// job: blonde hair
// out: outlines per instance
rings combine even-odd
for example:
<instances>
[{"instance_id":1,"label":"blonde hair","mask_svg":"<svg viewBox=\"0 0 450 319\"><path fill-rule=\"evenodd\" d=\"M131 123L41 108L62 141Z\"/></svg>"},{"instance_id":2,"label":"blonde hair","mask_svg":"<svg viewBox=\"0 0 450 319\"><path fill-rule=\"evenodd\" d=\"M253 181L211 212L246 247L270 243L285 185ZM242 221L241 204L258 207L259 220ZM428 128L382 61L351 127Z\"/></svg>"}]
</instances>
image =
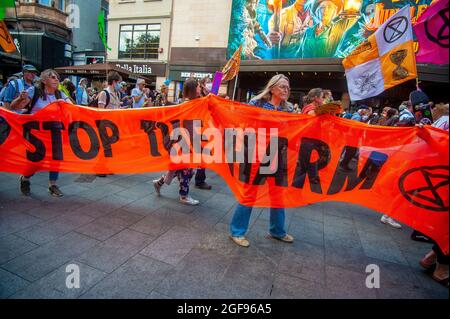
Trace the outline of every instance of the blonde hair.
<instances>
[{"instance_id":1,"label":"blonde hair","mask_svg":"<svg viewBox=\"0 0 450 319\"><path fill-rule=\"evenodd\" d=\"M47 69L43 71L42 71L40 75L40 80L38 88L36 94L44 100L48 99L47 98L47 94L45 92L45 84L44 82L53 75L55 75L58 79L59 81L60 77L59 75L55 70L51 69ZM61 93L59 89L58 88L55 92L55 97L58 99L62 98L61 97Z\"/></svg>"},{"instance_id":2,"label":"blonde hair","mask_svg":"<svg viewBox=\"0 0 450 319\"><path fill-rule=\"evenodd\" d=\"M272 97L272 95L271 91L279 82L280 81L284 79L285 80L289 83L289 79L284 75L283 74L280 74L273 76L269 81L264 89L256 96L252 99L252 101L261 100L270 101ZM282 101L281 104L282 108L285 109L287 108L287 101Z\"/></svg>"}]
</instances>

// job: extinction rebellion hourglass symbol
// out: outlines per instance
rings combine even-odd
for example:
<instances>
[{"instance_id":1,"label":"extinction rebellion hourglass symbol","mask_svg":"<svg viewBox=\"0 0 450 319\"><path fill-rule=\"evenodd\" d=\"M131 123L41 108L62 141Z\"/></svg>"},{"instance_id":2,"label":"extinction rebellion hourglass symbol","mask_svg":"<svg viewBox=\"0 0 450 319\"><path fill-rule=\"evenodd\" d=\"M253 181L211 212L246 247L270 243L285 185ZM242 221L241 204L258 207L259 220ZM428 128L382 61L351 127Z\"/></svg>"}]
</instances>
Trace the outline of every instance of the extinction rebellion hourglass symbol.
<instances>
[{"instance_id":1,"label":"extinction rebellion hourglass symbol","mask_svg":"<svg viewBox=\"0 0 450 319\"><path fill-rule=\"evenodd\" d=\"M407 56L408 53L407 50L400 50L391 54L390 57L391 61L398 67L393 71L393 76L394 80L400 80L405 78L408 77L409 73L407 69L402 66L401 65Z\"/></svg>"}]
</instances>

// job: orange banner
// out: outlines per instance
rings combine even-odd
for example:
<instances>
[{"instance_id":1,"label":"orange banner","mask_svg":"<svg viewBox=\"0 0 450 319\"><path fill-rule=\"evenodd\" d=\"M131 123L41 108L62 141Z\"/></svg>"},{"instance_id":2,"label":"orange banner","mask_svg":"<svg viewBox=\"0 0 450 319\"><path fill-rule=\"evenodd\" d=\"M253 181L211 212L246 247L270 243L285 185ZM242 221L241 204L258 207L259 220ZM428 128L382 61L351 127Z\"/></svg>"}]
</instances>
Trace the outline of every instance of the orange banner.
<instances>
[{"instance_id":1,"label":"orange banner","mask_svg":"<svg viewBox=\"0 0 450 319\"><path fill-rule=\"evenodd\" d=\"M6 53L11 53L16 51L16 47L14 43L14 41L10 34L6 25L4 21L0 21L0 45Z\"/></svg>"},{"instance_id":2,"label":"orange banner","mask_svg":"<svg viewBox=\"0 0 450 319\"><path fill-rule=\"evenodd\" d=\"M179 106L128 110L111 110L93 109L55 102L34 115L19 115L0 108L0 155L1 171L30 175L38 171L52 171L99 174L156 172L190 167L194 168L203 167L214 170L223 177L241 204L268 207L295 207L322 201L342 201L365 206L392 217L431 237L448 253L449 205L449 133L432 127L421 128L417 127L403 128L372 126L328 115L312 116L270 111L233 102L213 96L208 96Z\"/></svg>"}]
</instances>

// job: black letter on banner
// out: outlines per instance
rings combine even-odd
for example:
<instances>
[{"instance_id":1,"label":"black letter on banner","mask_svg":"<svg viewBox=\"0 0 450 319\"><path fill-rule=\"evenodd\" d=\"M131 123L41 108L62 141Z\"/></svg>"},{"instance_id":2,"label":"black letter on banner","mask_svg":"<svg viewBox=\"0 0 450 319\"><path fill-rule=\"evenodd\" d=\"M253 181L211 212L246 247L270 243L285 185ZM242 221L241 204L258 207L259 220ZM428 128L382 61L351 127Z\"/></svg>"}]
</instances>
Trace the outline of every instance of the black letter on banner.
<instances>
[{"instance_id":1,"label":"black letter on banner","mask_svg":"<svg viewBox=\"0 0 450 319\"><path fill-rule=\"evenodd\" d=\"M157 122L156 125L157 129L158 127L162 133L163 139L163 145L167 152L170 152L170 147L171 149L172 144L169 133L169 128L166 124L161 122Z\"/></svg>"},{"instance_id":2,"label":"black letter on banner","mask_svg":"<svg viewBox=\"0 0 450 319\"><path fill-rule=\"evenodd\" d=\"M53 160L63 160L62 136L61 131L65 129L63 123L61 122L57 122L51 121L49 122L44 122L43 125L43 129L51 131L52 147L52 156Z\"/></svg>"},{"instance_id":3,"label":"black letter on banner","mask_svg":"<svg viewBox=\"0 0 450 319\"><path fill-rule=\"evenodd\" d=\"M171 145L168 126L163 123L153 121L141 120L141 129L147 133L149 140L150 146L151 156L156 157L162 156L161 155L158 148L157 136L156 138L155 130L158 128L161 130L163 137L163 144L165 149L169 152Z\"/></svg>"},{"instance_id":4,"label":"black letter on banner","mask_svg":"<svg viewBox=\"0 0 450 319\"><path fill-rule=\"evenodd\" d=\"M303 188L307 174L310 183L311 191L315 193L322 194L322 190L320 182L320 178L318 172L320 170L327 166L330 160L330 150L328 145L320 140L307 138L303 138L301 144L297 165L292 186L298 188ZM319 159L313 163L311 161L311 156L314 150L318 151Z\"/></svg>"},{"instance_id":5,"label":"black letter on banner","mask_svg":"<svg viewBox=\"0 0 450 319\"><path fill-rule=\"evenodd\" d=\"M0 145L2 145L7 139L10 133L11 129L11 128L7 121L2 117L0 117Z\"/></svg>"},{"instance_id":6,"label":"black letter on banner","mask_svg":"<svg viewBox=\"0 0 450 319\"><path fill-rule=\"evenodd\" d=\"M94 158L98 155L100 147L100 142L95 131L88 123L80 121L70 123L69 128L69 136L71 147L76 156L84 160L89 160ZM78 129L83 129L88 134L91 144L90 148L88 152L84 152L80 144L77 132L78 132Z\"/></svg>"},{"instance_id":7,"label":"black letter on banner","mask_svg":"<svg viewBox=\"0 0 450 319\"><path fill-rule=\"evenodd\" d=\"M357 172L358 164L354 170L337 168L327 194L330 195L336 194L340 192L344 186L345 182L348 180L345 191L351 191L361 183L363 183L360 189L371 189L383 165L384 165L388 158L386 154L378 152L372 152L358 177ZM358 149L347 145L342 152L341 158L344 158L345 154L343 153L357 154ZM359 162L359 155L356 155L356 161Z\"/></svg>"},{"instance_id":8,"label":"black letter on banner","mask_svg":"<svg viewBox=\"0 0 450 319\"><path fill-rule=\"evenodd\" d=\"M285 187L288 186L287 177L287 152L288 140L285 138L278 138L278 143L277 162L277 169L275 173L264 175L266 174L260 174L260 170L259 168L255 178L252 185L263 185L266 181L267 177L275 177L275 182L276 186L281 186ZM274 159L272 157L268 163L262 163L260 167L270 167L270 165ZM271 155L270 144L266 152L267 156Z\"/></svg>"},{"instance_id":9,"label":"black letter on banner","mask_svg":"<svg viewBox=\"0 0 450 319\"><path fill-rule=\"evenodd\" d=\"M184 128L189 132L190 146L191 147L193 148L193 152L200 154L202 153L202 149L198 149L198 146L200 145L196 145L194 142L194 134L196 134L200 135L200 138L202 138L201 132L194 132L194 121L200 123L200 128L203 128L203 123L201 120L197 119L195 120L184 120L183 123L183 128Z\"/></svg>"},{"instance_id":10,"label":"black letter on banner","mask_svg":"<svg viewBox=\"0 0 450 319\"><path fill-rule=\"evenodd\" d=\"M249 184L251 175L252 164L249 159L254 157L255 147L254 143L249 149L249 141L250 137L248 135L244 135L243 140L243 149L244 159L243 163L239 163L239 180L244 183ZM231 175L234 176L234 166L237 159L237 153L236 149L237 145L237 137L235 134L233 137L233 143L232 147L233 153L233 157L232 162L228 163Z\"/></svg>"},{"instance_id":11,"label":"black letter on banner","mask_svg":"<svg viewBox=\"0 0 450 319\"><path fill-rule=\"evenodd\" d=\"M45 158L46 150L44 143L31 133L31 130L39 130L39 122L35 121L36 122L29 122L24 124L23 127L23 134L24 138L32 144L35 148L36 149L34 153L32 153L27 150L26 153L27 159L32 162L38 162L44 159Z\"/></svg>"},{"instance_id":12,"label":"black letter on banner","mask_svg":"<svg viewBox=\"0 0 450 319\"><path fill-rule=\"evenodd\" d=\"M167 137L164 135L164 148L168 151L166 152L170 153L171 148L173 145L174 144L181 141L181 137L177 140L179 141L172 141L168 132L167 130ZM172 122L171 120L172 127L172 131L176 129L180 128L180 120L173 120ZM164 134L164 132L162 133ZM166 140L167 139L167 142Z\"/></svg>"},{"instance_id":13,"label":"black letter on banner","mask_svg":"<svg viewBox=\"0 0 450 319\"><path fill-rule=\"evenodd\" d=\"M158 145L156 137L154 130L156 129L156 125L155 127L156 122L152 121L141 120L141 128L148 136L150 147L151 156L156 157L161 156L161 155L158 149Z\"/></svg>"},{"instance_id":14,"label":"black letter on banner","mask_svg":"<svg viewBox=\"0 0 450 319\"><path fill-rule=\"evenodd\" d=\"M106 120L97 120L96 123L100 136L104 150L104 153L105 157L109 157L109 158L113 157L111 145L119 141L119 130L116 124L115 125L112 121ZM108 135L108 128L112 131L112 135Z\"/></svg>"}]
</instances>

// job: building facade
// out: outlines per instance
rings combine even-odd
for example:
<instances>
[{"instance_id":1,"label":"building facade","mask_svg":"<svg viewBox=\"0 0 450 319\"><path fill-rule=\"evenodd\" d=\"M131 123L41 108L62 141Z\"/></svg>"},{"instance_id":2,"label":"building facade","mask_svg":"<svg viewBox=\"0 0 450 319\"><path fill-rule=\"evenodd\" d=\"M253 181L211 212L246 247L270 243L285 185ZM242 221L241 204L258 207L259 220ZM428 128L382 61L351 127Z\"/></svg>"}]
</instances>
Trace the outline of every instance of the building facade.
<instances>
[{"instance_id":1,"label":"building facade","mask_svg":"<svg viewBox=\"0 0 450 319\"><path fill-rule=\"evenodd\" d=\"M67 12L73 15L72 27L73 33L73 65L81 65L99 63L104 63L106 59L105 47L100 38L97 31L98 25L98 14L103 10L105 17L108 17L109 7L109 0L69 0L69 5L67 8Z\"/></svg>"},{"instance_id":2,"label":"building facade","mask_svg":"<svg viewBox=\"0 0 450 319\"><path fill-rule=\"evenodd\" d=\"M61 66L70 65L72 62L72 31L67 24L68 15L65 11L68 2L64 0L22 0L17 2L17 20L14 8L7 9L5 20L9 30L15 41L18 51L11 54L0 52L0 73L4 77L21 70L21 63L30 63L40 70Z\"/></svg>"},{"instance_id":3,"label":"building facade","mask_svg":"<svg viewBox=\"0 0 450 319\"><path fill-rule=\"evenodd\" d=\"M108 29L108 45L111 49L108 53L107 60L115 65L126 69L134 73L139 74L147 79L152 87L159 87L166 81L169 56L170 40L172 20L172 0L110 0L109 4Z\"/></svg>"},{"instance_id":4,"label":"building facade","mask_svg":"<svg viewBox=\"0 0 450 319\"><path fill-rule=\"evenodd\" d=\"M231 5L231 1L227 0L217 0L213 1L203 0L174 0L173 13L173 24L171 41L169 75L171 82L169 90L171 96L176 98L181 90L184 82L187 78L192 77L199 79L206 77L213 78L215 72L221 70L226 62L226 52L228 44L228 35L230 19ZM227 84L221 86L219 93L226 93L227 89Z\"/></svg>"}]
</instances>

